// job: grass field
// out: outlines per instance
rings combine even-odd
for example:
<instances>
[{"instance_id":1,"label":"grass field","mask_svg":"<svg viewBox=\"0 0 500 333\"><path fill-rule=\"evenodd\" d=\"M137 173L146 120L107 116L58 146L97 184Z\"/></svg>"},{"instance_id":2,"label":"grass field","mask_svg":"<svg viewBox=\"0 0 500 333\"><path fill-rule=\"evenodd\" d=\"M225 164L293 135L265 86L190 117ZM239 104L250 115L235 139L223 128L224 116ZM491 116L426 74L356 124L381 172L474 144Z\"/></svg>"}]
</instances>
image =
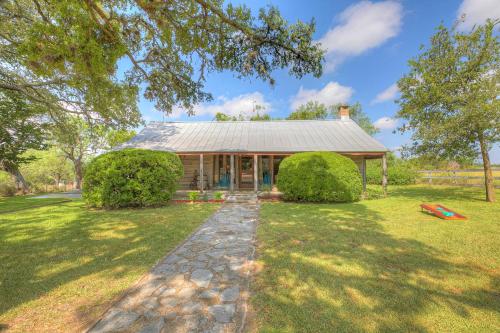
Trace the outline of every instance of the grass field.
<instances>
[{"instance_id":1,"label":"grass field","mask_svg":"<svg viewBox=\"0 0 500 333\"><path fill-rule=\"evenodd\" d=\"M384 199L364 201L352 204L318 204L266 203L261 206L261 219L258 231L258 266L260 270L253 285L254 294L252 298L256 330L263 332L500 332L500 203L485 203L483 190L472 188L410 186L390 189L390 196ZM418 205L423 202L441 203L469 217L468 221L445 221L421 212Z\"/></svg>"},{"instance_id":2,"label":"grass field","mask_svg":"<svg viewBox=\"0 0 500 333\"><path fill-rule=\"evenodd\" d=\"M77 332L97 318L111 301L135 282L161 258L183 240L217 209L219 205L173 205L162 208L108 211L94 211L86 209L80 200L30 209L29 205L49 204L54 199L32 200L18 197L0 200L0 211L10 211L0 214L0 331L6 328L8 332Z\"/></svg>"},{"instance_id":3,"label":"grass field","mask_svg":"<svg viewBox=\"0 0 500 333\"><path fill-rule=\"evenodd\" d=\"M7 197L9 198L0 197L0 213L15 212L19 212L24 209L45 206L64 202L68 202L72 200L60 198L53 198L35 199L31 198L34 196L15 196L13 197Z\"/></svg>"}]
</instances>

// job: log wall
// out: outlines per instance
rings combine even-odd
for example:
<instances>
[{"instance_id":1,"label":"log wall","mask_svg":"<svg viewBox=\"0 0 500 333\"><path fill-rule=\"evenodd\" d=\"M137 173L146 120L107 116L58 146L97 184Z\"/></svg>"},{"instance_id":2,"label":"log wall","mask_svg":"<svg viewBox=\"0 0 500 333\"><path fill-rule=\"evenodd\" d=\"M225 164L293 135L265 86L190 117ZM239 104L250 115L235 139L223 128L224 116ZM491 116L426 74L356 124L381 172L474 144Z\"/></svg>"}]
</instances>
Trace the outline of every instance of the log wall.
<instances>
[{"instance_id":1,"label":"log wall","mask_svg":"<svg viewBox=\"0 0 500 333\"><path fill-rule=\"evenodd\" d=\"M184 168L184 175L179 184L179 189L190 189L190 185L193 181L195 174L199 174L200 159L198 155L179 155L180 158L183 164ZM214 155L204 155L204 175L205 189L210 189L212 188L213 180L213 175ZM208 188L207 187L207 180L208 182ZM198 175L198 181L200 178Z\"/></svg>"}]
</instances>

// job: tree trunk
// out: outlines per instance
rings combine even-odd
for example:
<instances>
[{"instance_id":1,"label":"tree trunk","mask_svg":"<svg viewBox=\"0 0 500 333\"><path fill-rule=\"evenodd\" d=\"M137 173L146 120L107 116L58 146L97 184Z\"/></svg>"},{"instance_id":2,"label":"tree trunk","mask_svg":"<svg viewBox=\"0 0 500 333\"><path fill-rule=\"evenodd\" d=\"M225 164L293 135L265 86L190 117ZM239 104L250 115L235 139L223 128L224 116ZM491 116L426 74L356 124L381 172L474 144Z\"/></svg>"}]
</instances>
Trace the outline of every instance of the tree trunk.
<instances>
[{"instance_id":1,"label":"tree trunk","mask_svg":"<svg viewBox=\"0 0 500 333\"><path fill-rule=\"evenodd\" d=\"M17 167L13 167L11 168L7 168L7 170L5 170L15 177L15 181L17 186L19 191L19 184L21 187L21 191L22 189L23 194L25 194L29 191L29 187L21 173Z\"/></svg>"},{"instance_id":2,"label":"tree trunk","mask_svg":"<svg viewBox=\"0 0 500 333\"><path fill-rule=\"evenodd\" d=\"M75 175L76 183L75 187L77 190L81 190L81 186L83 177L83 172L82 163L80 159L74 161Z\"/></svg>"},{"instance_id":3,"label":"tree trunk","mask_svg":"<svg viewBox=\"0 0 500 333\"><path fill-rule=\"evenodd\" d=\"M382 157L382 183L383 191L385 198L387 195L387 182L388 184L387 175L387 155L385 152Z\"/></svg>"},{"instance_id":4,"label":"tree trunk","mask_svg":"<svg viewBox=\"0 0 500 333\"><path fill-rule=\"evenodd\" d=\"M61 179L60 175L58 173L55 178L55 182L58 190L59 190L60 179Z\"/></svg>"},{"instance_id":5,"label":"tree trunk","mask_svg":"<svg viewBox=\"0 0 500 333\"><path fill-rule=\"evenodd\" d=\"M496 202L496 197L494 185L494 180L492 172L490 160L487 146L484 140L484 137L482 133L478 134L478 135L483 162L484 174L485 178L486 198L486 202Z\"/></svg>"}]
</instances>

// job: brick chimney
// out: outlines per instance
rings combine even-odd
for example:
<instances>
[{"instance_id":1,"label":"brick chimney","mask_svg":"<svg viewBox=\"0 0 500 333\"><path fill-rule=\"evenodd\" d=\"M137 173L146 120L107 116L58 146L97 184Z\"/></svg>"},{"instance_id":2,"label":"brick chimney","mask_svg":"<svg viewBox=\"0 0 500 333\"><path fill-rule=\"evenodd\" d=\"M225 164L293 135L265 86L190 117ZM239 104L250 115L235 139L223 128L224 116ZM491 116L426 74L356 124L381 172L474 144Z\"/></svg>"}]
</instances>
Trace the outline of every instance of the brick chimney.
<instances>
[{"instance_id":1,"label":"brick chimney","mask_svg":"<svg viewBox=\"0 0 500 333\"><path fill-rule=\"evenodd\" d=\"M347 105L342 105L340 106L339 107L339 118L342 120L348 120L350 119L349 114L349 106Z\"/></svg>"}]
</instances>

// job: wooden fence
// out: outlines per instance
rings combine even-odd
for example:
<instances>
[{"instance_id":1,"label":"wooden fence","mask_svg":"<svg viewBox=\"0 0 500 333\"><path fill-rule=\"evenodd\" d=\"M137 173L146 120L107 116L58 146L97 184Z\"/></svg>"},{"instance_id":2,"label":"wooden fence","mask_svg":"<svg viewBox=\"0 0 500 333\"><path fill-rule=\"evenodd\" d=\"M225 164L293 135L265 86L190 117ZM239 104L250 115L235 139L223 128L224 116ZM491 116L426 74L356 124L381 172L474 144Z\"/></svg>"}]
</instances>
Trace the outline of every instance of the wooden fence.
<instances>
[{"instance_id":1,"label":"wooden fence","mask_svg":"<svg viewBox=\"0 0 500 333\"><path fill-rule=\"evenodd\" d=\"M56 185L45 185L46 191L47 192L57 191L56 192L60 191L64 192L74 190L75 188L75 184L72 182L68 183L67 183Z\"/></svg>"},{"instance_id":2,"label":"wooden fence","mask_svg":"<svg viewBox=\"0 0 500 333\"><path fill-rule=\"evenodd\" d=\"M40 193L61 192L65 192L70 191L75 189L75 185L77 185L73 182L70 182L66 183L60 183L59 185L39 184L35 186L31 186L30 189L33 193ZM16 184L16 186L19 192L21 190L21 186L20 184Z\"/></svg>"},{"instance_id":3,"label":"wooden fence","mask_svg":"<svg viewBox=\"0 0 500 333\"><path fill-rule=\"evenodd\" d=\"M479 187L484 187L484 174L482 169L463 169L459 170L418 170L420 183L449 185L454 186ZM493 168L494 183L496 188L500 188L500 168Z\"/></svg>"}]
</instances>

